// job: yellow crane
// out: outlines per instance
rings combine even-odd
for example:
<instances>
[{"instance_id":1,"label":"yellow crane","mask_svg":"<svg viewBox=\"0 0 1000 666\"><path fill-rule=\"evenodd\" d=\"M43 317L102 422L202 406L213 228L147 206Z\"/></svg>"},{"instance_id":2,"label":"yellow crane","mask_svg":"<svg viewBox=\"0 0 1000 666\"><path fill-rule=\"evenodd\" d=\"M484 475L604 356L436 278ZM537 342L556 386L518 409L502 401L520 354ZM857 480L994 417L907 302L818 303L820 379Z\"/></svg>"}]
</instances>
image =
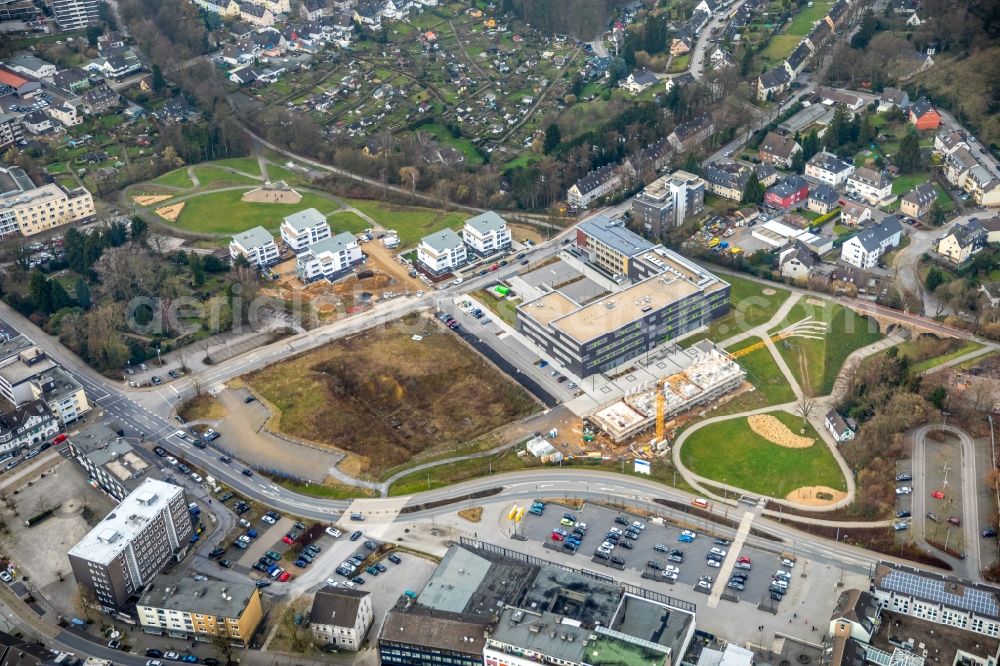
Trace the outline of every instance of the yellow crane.
<instances>
[{"instance_id":1,"label":"yellow crane","mask_svg":"<svg viewBox=\"0 0 1000 666\"><path fill-rule=\"evenodd\" d=\"M736 359L751 353L766 346L767 342L768 341L762 340L742 349L733 352L729 352L730 357ZM775 333L768 339L772 342L776 342L787 337L794 335L794 333L790 331Z\"/></svg>"}]
</instances>

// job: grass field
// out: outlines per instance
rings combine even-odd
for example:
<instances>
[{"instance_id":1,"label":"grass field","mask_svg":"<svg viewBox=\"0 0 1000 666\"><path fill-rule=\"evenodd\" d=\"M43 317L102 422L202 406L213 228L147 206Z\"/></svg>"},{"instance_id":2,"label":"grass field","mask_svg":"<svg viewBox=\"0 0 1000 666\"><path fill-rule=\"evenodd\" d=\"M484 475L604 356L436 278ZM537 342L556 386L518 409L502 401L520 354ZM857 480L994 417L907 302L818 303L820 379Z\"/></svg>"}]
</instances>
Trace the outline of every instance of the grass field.
<instances>
[{"instance_id":1,"label":"grass field","mask_svg":"<svg viewBox=\"0 0 1000 666\"><path fill-rule=\"evenodd\" d=\"M283 432L356 454L363 470L376 477L383 469L401 464L420 453L461 444L537 410L537 406L528 394L483 359L466 348L457 337L443 331L426 318L414 316L346 338L243 377L245 381L277 408L276 424ZM418 332L423 338L418 341L411 339Z\"/></svg>"},{"instance_id":2,"label":"grass field","mask_svg":"<svg viewBox=\"0 0 1000 666\"><path fill-rule=\"evenodd\" d=\"M168 172L151 181L154 184L185 189L193 188L193 184L187 174L187 167L182 167Z\"/></svg>"},{"instance_id":3,"label":"grass field","mask_svg":"<svg viewBox=\"0 0 1000 666\"><path fill-rule=\"evenodd\" d=\"M254 185L259 186L263 182L246 176L228 171L218 166L209 164L195 166L193 170L200 183L200 187L206 188L236 185Z\"/></svg>"},{"instance_id":4,"label":"grass field","mask_svg":"<svg viewBox=\"0 0 1000 666\"><path fill-rule=\"evenodd\" d=\"M810 315L814 320L826 322L828 326L827 333L819 339L793 337L777 342L776 346L792 373L803 388L810 387L814 395L825 395L830 392L837 374L849 354L884 337L873 322L856 314L842 306L823 301L824 305L820 306L801 301L792 307L784 322L771 330L771 334Z\"/></svg>"},{"instance_id":5,"label":"grass field","mask_svg":"<svg viewBox=\"0 0 1000 666\"><path fill-rule=\"evenodd\" d=\"M795 400L795 395L768 349L762 348L736 359L738 363L747 373L747 378L766 399L765 404L770 405L787 403ZM726 351L736 351L757 342L759 338L753 338L733 346Z\"/></svg>"},{"instance_id":6,"label":"grass field","mask_svg":"<svg viewBox=\"0 0 1000 666\"><path fill-rule=\"evenodd\" d=\"M520 298L513 302L510 298L499 299L495 298L492 294L485 290L481 289L476 291L472 294L476 299L497 316L510 325L516 327L516 308L521 302Z\"/></svg>"},{"instance_id":7,"label":"grass field","mask_svg":"<svg viewBox=\"0 0 1000 666\"><path fill-rule=\"evenodd\" d=\"M828 448L812 427L807 423L805 435L816 440L810 448L795 449L779 446L754 433L744 417L707 425L693 433L684 444L681 453L682 462L692 471L702 476L754 492L776 497L784 497L793 490L804 486L821 485L840 490L846 489L846 483L837 464ZM803 422L798 416L777 411L773 415L797 434Z\"/></svg>"},{"instance_id":8,"label":"grass field","mask_svg":"<svg viewBox=\"0 0 1000 666\"><path fill-rule=\"evenodd\" d=\"M179 219L174 224L180 229L202 233L235 234L259 225L275 232L282 221L283 217L307 208L313 207L327 215L338 208L337 204L329 199L312 193L304 193L302 201L296 205L265 203L251 203L240 201L245 190L228 190L208 193L188 199Z\"/></svg>"},{"instance_id":9,"label":"grass field","mask_svg":"<svg viewBox=\"0 0 1000 666\"><path fill-rule=\"evenodd\" d=\"M332 231L335 234L344 231L350 231L351 233L358 234L370 227L369 223L355 213L351 211L344 210L329 216L328 221Z\"/></svg>"},{"instance_id":10,"label":"grass field","mask_svg":"<svg viewBox=\"0 0 1000 666\"><path fill-rule=\"evenodd\" d=\"M910 367L911 374L916 375L934 368L954 359L982 348L981 344L972 341L964 342L953 340L949 346L955 348L950 351L913 363ZM898 354L912 358L917 357L917 341L909 340L898 345Z\"/></svg>"},{"instance_id":11,"label":"grass field","mask_svg":"<svg viewBox=\"0 0 1000 666\"><path fill-rule=\"evenodd\" d=\"M795 49L801 39L799 35L783 34L772 36L768 43L767 47L761 52L767 63L772 64L782 61Z\"/></svg>"},{"instance_id":12,"label":"grass field","mask_svg":"<svg viewBox=\"0 0 1000 666\"><path fill-rule=\"evenodd\" d=\"M223 419L227 413L223 405L214 397L206 393L195 397L186 401L176 409L178 413L186 422L194 421L206 419L213 420Z\"/></svg>"},{"instance_id":13,"label":"grass field","mask_svg":"<svg viewBox=\"0 0 1000 666\"><path fill-rule=\"evenodd\" d=\"M445 228L459 229L470 215L458 212L449 212L427 208L400 206L378 201L353 199L345 201L378 222L387 229L397 230L402 247L415 246L423 236Z\"/></svg>"},{"instance_id":14,"label":"grass field","mask_svg":"<svg viewBox=\"0 0 1000 666\"><path fill-rule=\"evenodd\" d=\"M732 306L728 314L712 322L706 334L685 339L684 346L688 346L706 337L717 342L769 321L789 295L789 291L773 286L765 285L727 274L722 278L731 284L730 298ZM768 295L764 295L765 288L776 293Z\"/></svg>"},{"instance_id":15,"label":"grass field","mask_svg":"<svg viewBox=\"0 0 1000 666\"><path fill-rule=\"evenodd\" d=\"M483 159L470 139L464 138L455 138L448 129L443 126L434 124L420 126L417 131L426 132L435 136L438 140L441 147L450 146L462 152L465 157L466 163L477 164L481 164Z\"/></svg>"},{"instance_id":16,"label":"grass field","mask_svg":"<svg viewBox=\"0 0 1000 666\"><path fill-rule=\"evenodd\" d=\"M260 172L259 163L256 157L239 157L220 160L208 163L206 164L228 167L235 169L254 176L260 176Z\"/></svg>"},{"instance_id":17,"label":"grass field","mask_svg":"<svg viewBox=\"0 0 1000 666\"><path fill-rule=\"evenodd\" d=\"M929 180L931 175L926 172L921 172L917 173L901 175L893 179L892 188L892 193L896 195L902 195L907 193L915 187Z\"/></svg>"},{"instance_id":18,"label":"grass field","mask_svg":"<svg viewBox=\"0 0 1000 666\"><path fill-rule=\"evenodd\" d=\"M811 7L803 7L791 20L786 30L781 34L773 36L762 53L769 65L784 60L795 48L804 36L808 34L813 25L826 15L833 3L825 0L816 0Z\"/></svg>"}]
</instances>

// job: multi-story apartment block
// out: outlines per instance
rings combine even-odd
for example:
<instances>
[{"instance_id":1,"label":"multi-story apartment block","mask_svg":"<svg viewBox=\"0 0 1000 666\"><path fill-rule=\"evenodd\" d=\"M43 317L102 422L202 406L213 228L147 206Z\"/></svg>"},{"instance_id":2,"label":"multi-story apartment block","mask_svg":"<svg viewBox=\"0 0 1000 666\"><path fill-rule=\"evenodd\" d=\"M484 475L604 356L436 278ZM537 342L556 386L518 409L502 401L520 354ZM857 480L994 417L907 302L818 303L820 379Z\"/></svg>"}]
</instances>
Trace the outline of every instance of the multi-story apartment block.
<instances>
[{"instance_id":1,"label":"multi-story apartment block","mask_svg":"<svg viewBox=\"0 0 1000 666\"><path fill-rule=\"evenodd\" d=\"M490 256L507 249L511 246L511 233L506 221L496 213L491 210L466 221L462 231L463 240L470 250L480 256Z\"/></svg>"},{"instance_id":2,"label":"multi-story apartment block","mask_svg":"<svg viewBox=\"0 0 1000 666\"><path fill-rule=\"evenodd\" d=\"M309 248L297 256L297 275L302 281L307 283L322 279L333 281L337 280L349 274L354 266L362 262L364 258L356 238L349 232L344 232L312 244Z\"/></svg>"},{"instance_id":3,"label":"multi-story apartment block","mask_svg":"<svg viewBox=\"0 0 1000 666\"><path fill-rule=\"evenodd\" d=\"M59 433L60 427L58 420L54 418L44 401L35 400L16 407L10 411L0 414L0 460L16 455L22 450L49 440Z\"/></svg>"},{"instance_id":4,"label":"multi-story apartment block","mask_svg":"<svg viewBox=\"0 0 1000 666\"><path fill-rule=\"evenodd\" d=\"M854 173L855 169L853 164L846 162L829 152L818 152L807 161L805 167L805 175L818 180L834 188L838 187L846 181L848 177Z\"/></svg>"},{"instance_id":5,"label":"multi-story apartment block","mask_svg":"<svg viewBox=\"0 0 1000 666\"><path fill-rule=\"evenodd\" d=\"M64 428L77 421L90 411L92 407L80 382L63 368L56 366L35 376L31 383L32 394L35 399L40 399L46 402L53 414Z\"/></svg>"},{"instance_id":6,"label":"multi-story apartment block","mask_svg":"<svg viewBox=\"0 0 1000 666\"><path fill-rule=\"evenodd\" d=\"M263 616L259 589L253 583L236 583L228 581L195 580L186 576L163 575L143 593L136 605L136 613L140 625L145 633L206 642L220 637L238 646L246 646L260 625Z\"/></svg>"},{"instance_id":7,"label":"multi-story apartment block","mask_svg":"<svg viewBox=\"0 0 1000 666\"><path fill-rule=\"evenodd\" d=\"M3 339L0 343L0 396L15 405L36 400L43 400L63 427L76 421L90 410L91 406L81 385L72 375L56 365L30 340L21 335L10 339Z\"/></svg>"},{"instance_id":8,"label":"multi-story apartment block","mask_svg":"<svg viewBox=\"0 0 1000 666\"><path fill-rule=\"evenodd\" d=\"M68 437L68 445L71 456L88 472L92 481L98 485L104 492L120 502L139 486L149 466L143 458L136 454L132 446L117 432L102 424L94 424Z\"/></svg>"},{"instance_id":9,"label":"multi-story apartment block","mask_svg":"<svg viewBox=\"0 0 1000 666\"><path fill-rule=\"evenodd\" d=\"M848 193L860 198L867 203L874 206L879 205L891 196L892 178L885 172L879 172L863 167L858 169L846 179L846 188Z\"/></svg>"},{"instance_id":10,"label":"multi-story apartment block","mask_svg":"<svg viewBox=\"0 0 1000 666\"><path fill-rule=\"evenodd\" d=\"M680 170L668 175L660 177L648 185L633 199L632 208L633 223L639 228L656 238L661 238L669 229L680 225L687 219L703 210L704 204L705 181L693 174Z\"/></svg>"},{"instance_id":11,"label":"multi-story apartment block","mask_svg":"<svg viewBox=\"0 0 1000 666\"><path fill-rule=\"evenodd\" d=\"M946 257L955 264L960 264L966 261L986 246L988 233L978 220L970 220L963 223L955 224L947 234L938 242L937 249L938 253Z\"/></svg>"},{"instance_id":12,"label":"multi-story apartment block","mask_svg":"<svg viewBox=\"0 0 1000 666\"><path fill-rule=\"evenodd\" d=\"M281 238L290 249L297 254L301 253L314 244L331 237L331 231L325 216L313 207L285 217L280 227Z\"/></svg>"},{"instance_id":13,"label":"multi-story apartment block","mask_svg":"<svg viewBox=\"0 0 1000 666\"><path fill-rule=\"evenodd\" d=\"M461 237L451 229L444 229L422 238L417 249L417 261L424 269L433 275L442 275L458 268L467 262L467 248Z\"/></svg>"},{"instance_id":14,"label":"multi-story apartment block","mask_svg":"<svg viewBox=\"0 0 1000 666\"><path fill-rule=\"evenodd\" d=\"M29 236L72 222L81 221L96 215L92 195L84 188L69 190L54 183L36 187L19 167L0 167L0 237L18 233Z\"/></svg>"},{"instance_id":15,"label":"multi-story apartment block","mask_svg":"<svg viewBox=\"0 0 1000 666\"><path fill-rule=\"evenodd\" d=\"M612 192L621 185L621 175L615 165L605 165L588 173L567 190L567 200L570 205L585 209L594 201Z\"/></svg>"},{"instance_id":16,"label":"multi-story apartment block","mask_svg":"<svg viewBox=\"0 0 1000 666\"><path fill-rule=\"evenodd\" d=\"M341 587L326 587L316 592L310 614L310 625L315 645L320 648L333 647L357 652L373 622L373 611L370 593Z\"/></svg>"},{"instance_id":17,"label":"multi-story apartment block","mask_svg":"<svg viewBox=\"0 0 1000 666\"><path fill-rule=\"evenodd\" d=\"M876 266L881 256L890 249L899 245L902 233L902 227L897 217L893 216L888 216L875 226L865 229L860 233L846 241L842 246L841 258L845 263L858 268L867 269Z\"/></svg>"},{"instance_id":18,"label":"multi-story apartment block","mask_svg":"<svg viewBox=\"0 0 1000 666\"><path fill-rule=\"evenodd\" d=\"M116 612L137 599L145 588L170 560L181 560L187 551L193 529L184 488L148 477L110 513L67 553L77 585L86 590L104 612Z\"/></svg>"},{"instance_id":19,"label":"multi-story apartment block","mask_svg":"<svg viewBox=\"0 0 1000 666\"><path fill-rule=\"evenodd\" d=\"M279 261L279 252L272 236L263 227L258 226L234 236L229 246L230 255L233 259L242 256L252 265L264 268L274 265Z\"/></svg>"},{"instance_id":20,"label":"multi-story apartment block","mask_svg":"<svg viewBox=\"0 0 1000 666\"><path fill-rule=\"evenodd\" d=\"M53 14L60 29L64 31L80 30L97 23L100 18L99 14L100 0L51 0Z\"/></svg>"}]
</instances>

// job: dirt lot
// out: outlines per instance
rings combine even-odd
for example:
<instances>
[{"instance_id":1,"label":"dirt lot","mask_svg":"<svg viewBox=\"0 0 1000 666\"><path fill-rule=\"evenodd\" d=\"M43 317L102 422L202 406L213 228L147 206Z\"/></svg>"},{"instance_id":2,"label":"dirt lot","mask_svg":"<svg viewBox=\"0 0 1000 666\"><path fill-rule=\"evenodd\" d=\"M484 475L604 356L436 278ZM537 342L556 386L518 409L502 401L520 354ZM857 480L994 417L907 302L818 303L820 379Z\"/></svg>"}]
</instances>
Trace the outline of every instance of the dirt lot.
<instances>
[{"instance_id":1,"label":"dirt lot","mask_svg":"<svg viewBox=\"0 0 1000 666\"><path fill-rule=\"evenodd\" d=\"M382 328L372 329L245 376L244 380L276 408L275 425L290 434L357 455L362 470L372 475L402 462L423 451L472 440L479 435L534 411L535 405L529 395L492 366L464 346L459 339L432 319L415 315Z\"/></svg>"},{"instance_id":2,"label":"dirt lot","mask_svg":"<svg viewBox=\"0 0 1000 666\"><path fill-rule=\"evenodd\" d=\"M14 512L6 505L0 507L0 515L8 531L1 536L4 553L11 558L21 575L28 576L34 588L42 590L43 595L59 612L75 614L74 603L75 586L66 553L76 543L116 505L107 496L91 487L83 471L70 461L60 458L55 464L46 467L28 483L7 497L15 506ZM53 516L30 528L24 526L24 521L40 512L57 506Z\"/></svg>"}]
</instances>

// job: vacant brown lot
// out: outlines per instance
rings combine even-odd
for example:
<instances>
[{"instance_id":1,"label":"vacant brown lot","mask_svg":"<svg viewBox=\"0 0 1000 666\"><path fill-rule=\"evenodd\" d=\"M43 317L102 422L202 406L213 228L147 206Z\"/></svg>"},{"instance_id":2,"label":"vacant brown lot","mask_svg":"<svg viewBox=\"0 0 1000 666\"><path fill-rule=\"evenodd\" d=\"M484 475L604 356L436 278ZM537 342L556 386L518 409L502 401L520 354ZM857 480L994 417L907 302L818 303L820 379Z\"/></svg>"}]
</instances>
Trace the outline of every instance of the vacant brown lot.
<instances>
[{"instance_id":1,"label":"vacant brown lot","mask_svg":"<svg viewBox=\"0 0 1000 666\"><path fill-rule=\"evenodd\" d=\"M366 331L245 376L245 380L280 412L277 425L289 434L359 455L364 471L372 475L409 460L412 456L433 448L464 442L535 410L536 405L522 389L430 319L414 316L390 326ZM419 342L411 339L415 333L424 337Z\"/></svg>"}]
</instances>

